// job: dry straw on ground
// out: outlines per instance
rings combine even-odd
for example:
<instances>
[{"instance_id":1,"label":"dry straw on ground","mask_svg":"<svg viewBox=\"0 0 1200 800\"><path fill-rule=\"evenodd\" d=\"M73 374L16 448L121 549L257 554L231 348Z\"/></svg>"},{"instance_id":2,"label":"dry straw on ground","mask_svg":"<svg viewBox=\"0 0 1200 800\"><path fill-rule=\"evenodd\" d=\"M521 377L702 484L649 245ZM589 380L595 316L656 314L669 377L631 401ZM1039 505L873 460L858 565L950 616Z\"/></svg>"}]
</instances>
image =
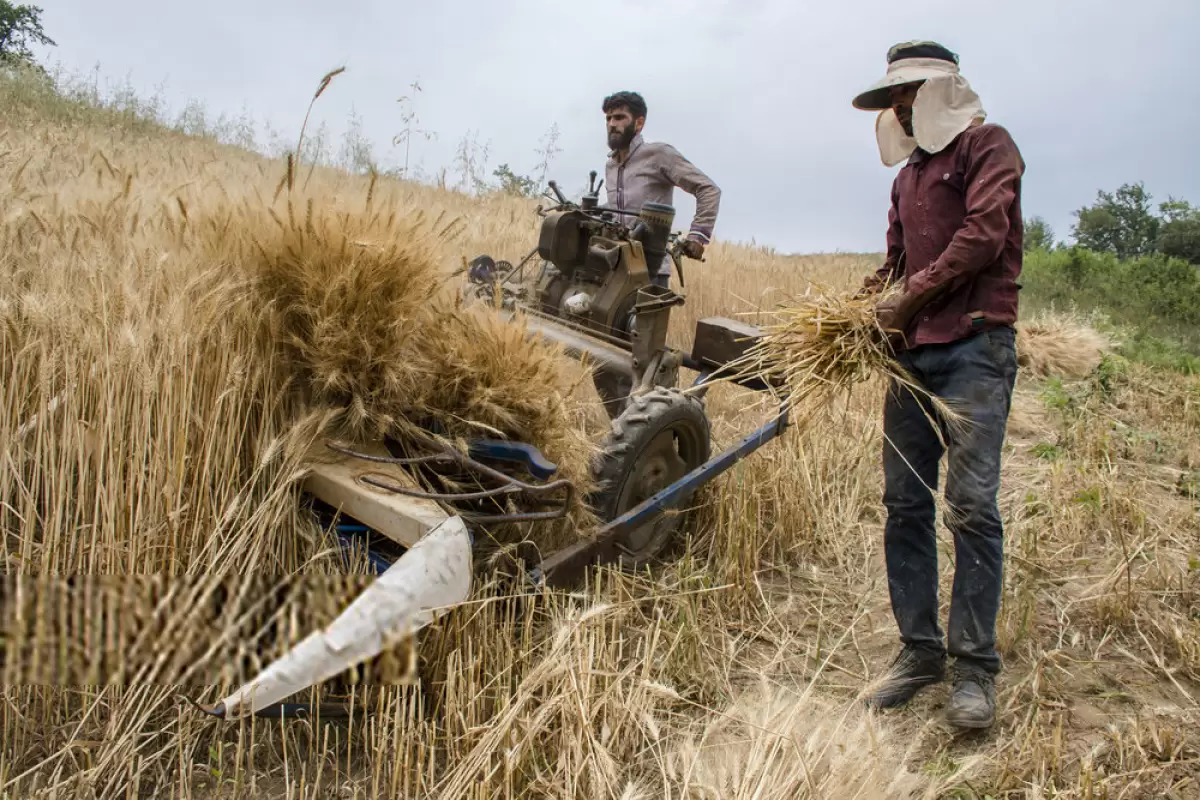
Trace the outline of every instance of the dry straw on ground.
<instances>
[{"instance_id":1,"label":"dry straw on ground","mask_svg":"<svg viewBox=\"0 0 1200 800\"><path fill-rule=\"evenodd\" d=\"M1113 350L1114 344L1112 338L1103 334L1083 320L1064 314L1046 315L1023 321L1018 330L1017 347L1020 367L1041 378L1053 376L1074 380L1085 378L1098 365L1105 354Z\"/></svg>"},{"instance_id":2,"label":"dry straw on ground","mask_svg":"<svg viewBox=\"0 0 1200 800\"><path fill-rule=\"evenodd\" d=\"M753 798L860 798L864 800L891 798L935 798L958 778L971 773L970 763L934 781L903 768L906 741L891 730L879 727L861 707L846 707L803 690L792 690L765 682L737 697L731 707L712 717L701 730L684 736L673 747L666 758L671 777L678 783L683 796L707 800Z\"/></svg>"}]
</instances>

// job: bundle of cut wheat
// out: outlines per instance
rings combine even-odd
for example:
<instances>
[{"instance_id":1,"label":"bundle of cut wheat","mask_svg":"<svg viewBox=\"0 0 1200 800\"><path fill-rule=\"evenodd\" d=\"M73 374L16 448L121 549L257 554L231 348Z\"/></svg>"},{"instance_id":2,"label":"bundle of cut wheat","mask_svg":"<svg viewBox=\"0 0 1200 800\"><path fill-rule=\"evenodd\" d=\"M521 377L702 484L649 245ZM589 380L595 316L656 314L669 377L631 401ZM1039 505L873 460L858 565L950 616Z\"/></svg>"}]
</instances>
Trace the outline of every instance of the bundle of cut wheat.
<instances>
[{"instance_id":1,"label":"bundle of cut wheat","mask_svg":"<svg viewBox=\"0 0 1200 800\"><path fill-rule=\"evenodd\" d=\"M287 196L274 202L248 201L218 216L219 224L197 223L211 233L208 245L215 258L231 265L259 308L266 350L277 359L302 409L329 413L329 435L353 442L389 437L400 440L431 430L461 448L467 438L488 437L530 443L544 451L582 496L591 488L589 464L595 448L585 434L586 408L576 400L576 388L586 377L579 365L548 344L530 340L523 329L477 308L462 307L446 283L441 247L453 231L453 223L409 213L368 193L365 203L349 208L331 198ZM538 527L539 545L556 545L586 529L592 518L580 504L563 525ZM525 535L512 530L501 538Z\"/></svg>"},{"instance_id":2,"label":"bundle of cut wheat","mask_svg":"<svg viewBox=\"0 0 1200 800\"><path fill-rule=\"evenodd\" d=\"M1057 376L1069 379L1082 379L1095 368L1113 347L1113 340L1088 324L1087 320L1064 314L1042 314L1022 323L1018 328L1017 343L1019 365L1031 374L1041 377Z\"/></svg>"},{"instance_id":3,"label":"bundle of cut wheat","mask_svg":"<svg viewBox=\"0 0 1200 800\"><path fill-rule=\"evenodd\" d=\"M793 298L774 313L774 321L762 326L763 335L740 359L728 365L719 379L727 381L758 377L783 390L785 407L802 414L826 409L838 396L875 376L895 382L900 388L918 393L949 421L959 418L943 401L920 387L896 360L889 336L895 335L880 324L876 314L877 304L893 296L892 292L868 296L822 291L810 287L804 294Z\"/></svg>"}]
</instances>

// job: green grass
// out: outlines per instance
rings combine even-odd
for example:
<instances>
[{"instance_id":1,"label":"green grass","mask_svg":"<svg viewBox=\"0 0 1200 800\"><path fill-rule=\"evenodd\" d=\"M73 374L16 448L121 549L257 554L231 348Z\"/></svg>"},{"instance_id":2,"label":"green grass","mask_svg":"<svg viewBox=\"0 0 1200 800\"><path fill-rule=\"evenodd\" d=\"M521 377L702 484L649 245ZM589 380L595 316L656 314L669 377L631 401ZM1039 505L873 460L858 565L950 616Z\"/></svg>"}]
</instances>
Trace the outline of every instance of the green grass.
<instances>
[{"instance_id":1,"label":"green grass","mask_svg":"<svg viewBox=\"0 0 1200 800\"><path fill-rule=\"evenodd\" d=\"M1200 359L1194 351L1175 339L1164 339L1139 331L1134 331L1131 337L1121 345L1120 351L1127 358L1153 367L1171 370L1190 375L1200 374Z\"/></svg>"},{"instance_id":2,"label":"green grass","mask_svg":"<svg viewBox=\"0 0 1200 800\"><path fill-rule=\"evenodd\" d=\"M161 98L157 95L148 100L140 99L130 85L121 86L101 92L98 81L90 83L82 76L47 72L30 66L9 66L0 69L0 105L6 113L39 121L87 125L107 124L124 129L142 129L148 133L160 133L168 127Z\"/></svg>"},{"instance_id":3,"label":"green grass","mask_svg":"<svg viewBox=\"0 0 1200 800\"><path fill-rule=\"evenodd\" d=\"M1158 255L1122 260L1110 254L1098 253L1078 248L1027 252L1021 279L1023 314L1050 308L1073 309L1098 315L1101 326L1116 334L1121 343L1119 351L1125 358L1155 367L1191 374L1200 373L1200 270L1185 261Z\"/></svg>"}]
</instances>

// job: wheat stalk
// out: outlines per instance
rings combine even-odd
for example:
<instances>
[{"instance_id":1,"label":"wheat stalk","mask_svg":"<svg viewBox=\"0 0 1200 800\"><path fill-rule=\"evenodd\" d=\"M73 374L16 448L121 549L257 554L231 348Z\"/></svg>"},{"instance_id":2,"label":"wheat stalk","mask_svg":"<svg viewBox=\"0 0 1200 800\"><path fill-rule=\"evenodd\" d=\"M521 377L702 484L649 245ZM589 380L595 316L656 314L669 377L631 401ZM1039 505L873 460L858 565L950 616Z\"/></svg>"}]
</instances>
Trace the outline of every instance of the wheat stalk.
<instances>
[{"instance_id":1,"label":"wheat stalk","mask_svg":"<svg viewBox=\"0 0 1200 800\"><path fill-rule=\"evenodd\" d=\"M294 162L289 158L288 171L287 175L289 192L294 188L294 180L295 170L299 165L302 154L302 144L312 109L316 101L326 90L334 78L345 71L345 66L333 70L322 76L306 111L299 135L296 149Z\"/></svg>"},{"instance_id":2,"label":"wheat stalk","mask_svg":"<svg viewBox=\"0 0 1200 800\"><path fill-rule=\"evenodd\" d=\"M759 326L763 335L740 357L721 368L712 382L732 382L750 379L763 380L783 395L784 408L802 415L826 411L840 397L846 397L857 385L880 378L897 390L911 392L927 400L947 425L962 426L965 418L947 401L928 391L897 361L891 340L895 333L884 328L875 313L878 304L895 296L896 290L870 296L832 291L811 285L802 294L789 297L770 316L771 321Z\"/></svg>"}]
</instances>

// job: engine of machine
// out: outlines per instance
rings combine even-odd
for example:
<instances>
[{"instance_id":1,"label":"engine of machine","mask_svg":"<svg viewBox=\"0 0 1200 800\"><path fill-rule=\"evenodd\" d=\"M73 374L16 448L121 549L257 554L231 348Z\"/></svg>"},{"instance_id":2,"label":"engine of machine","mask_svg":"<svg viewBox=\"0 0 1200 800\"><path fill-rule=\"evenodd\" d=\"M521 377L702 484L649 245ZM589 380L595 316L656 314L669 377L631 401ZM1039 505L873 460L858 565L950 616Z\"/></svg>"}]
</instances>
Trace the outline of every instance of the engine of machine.
<instances>
[{"instance_id":1,"label":"engine of machine","mask_svg":"<svg viewBox=\"0 0 1200 800\"><path fill-rule=\"evenodd\" d=\"M647 203L629 225L617 220L610 213L600 217L577 208L546 214L540 231L538 254L548 264L536 288L542 313L573 320L596 330L627 338L632 331L633 307L638 290L650 283L646 264L658 265L667 258L667 245L675 211L670 205Z\"/></svg>"}]
</instances>

